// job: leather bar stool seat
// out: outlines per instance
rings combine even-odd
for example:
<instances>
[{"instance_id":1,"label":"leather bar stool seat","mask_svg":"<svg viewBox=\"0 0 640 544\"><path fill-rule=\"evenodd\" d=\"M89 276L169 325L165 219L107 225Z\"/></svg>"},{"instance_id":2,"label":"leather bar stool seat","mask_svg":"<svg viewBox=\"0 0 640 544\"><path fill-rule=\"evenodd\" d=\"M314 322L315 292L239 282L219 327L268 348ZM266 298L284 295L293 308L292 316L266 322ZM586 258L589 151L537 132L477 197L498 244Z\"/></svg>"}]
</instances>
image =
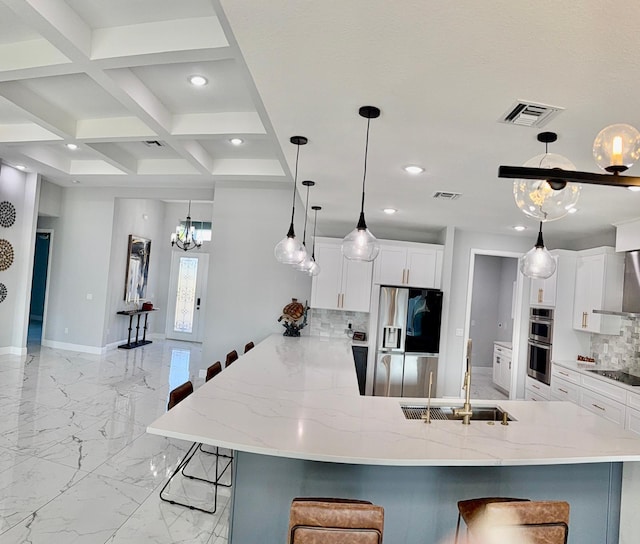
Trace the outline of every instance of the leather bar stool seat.
<instances>
[{"instance_id":1,"label":"leather bar stool seat","mask_svg":"<svg viewBox=\"0 0 640 544\"><path fill-rule=\"evenodd\" d=\"M217 362L207 368L205 381L207 382L217 375L222 371L222 367L220 361L217 361Z\"/></svg>"},{"instance_id":2,"label":"leather bar stool seat","mask_svg":"<svg viewBox=\"0 0 640 544\"><path fill-rule=\"evenodd\" d=\"M288 544L381 544L382 540L384 524L384 509L367 501L330 498L297 498L292 501L290 513Z\"/></svg>"},{"instance_id":3,"label":"leather bar stool seat","mask_svg":"<svg viewBox=\"0 0 640 544\"><path fill-rule=\"evenodd\" d=\"M238 359L238 354L236 350L233 350L227 354L226 357L225 364L225 368L226 368L232 364L232 363Z\"/></svg>"},{"instance_id":4,"label":"leather bar stool seat","mask_svg":"<svg viewBox=\"0 0 640 544\"><path fill-rule=\"evenodd\" d=\"M566 544L568 538L569 504L563 501L532 501L525 499L518 499L499 497L489 497L462 501L458 503L459 515L456 536L457 542L460 518L464 519L470 533L475 535L485 531L492 531L498 534L497 538L512 542L526 542L530 544Z\"/></svg>"},{"instance_id":5,"label":"leather bar stool seat","mask_svg":"<svg viewBox=\"0 0 640 544\"><path fill-rule=\"evenodd\" d=\"M247 343L244 348L244 352L245 354L249 351L255 347L253 341L251 341Z\"/></svg>"}]
</instances>

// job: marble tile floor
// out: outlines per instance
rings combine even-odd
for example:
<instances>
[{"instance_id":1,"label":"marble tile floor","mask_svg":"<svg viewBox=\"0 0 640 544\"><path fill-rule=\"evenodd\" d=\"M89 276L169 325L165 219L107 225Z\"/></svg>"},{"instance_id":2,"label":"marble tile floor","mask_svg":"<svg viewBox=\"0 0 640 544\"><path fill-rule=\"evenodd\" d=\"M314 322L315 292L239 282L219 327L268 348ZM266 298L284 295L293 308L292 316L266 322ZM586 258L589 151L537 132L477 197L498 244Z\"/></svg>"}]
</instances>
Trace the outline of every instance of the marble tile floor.
<instances>
[{"instance_id":1,"label":"marble tile floor","mask_svg":"<svg viewBox=\"0 0 640 544\"><path fill-rule=\"evenodd\" d=\"M51 349L29 344L27 357L0 356L0 514L0 543L5 544L37 544L55 541L86 544L173 543L227 544L229 489L219 488L217 513L210 515L160 501L159 491L190 444L146 434L145 427L165 411L169 390L190 378L196 388L203 383L198 371L208 365L201 361L200 345L183 342L155 341L150 345L132 350L113 350L100 356ZM212 486L180 477L174 479L168 491L172 497L210 508L213 502ZM195 475L213 474L215 456L198 453L187 470Z\"/></svg>"},{"instance_id":2,"label":"marble tile floor","mask_svg":"<svg viewBox=\"0 0 640 544\"><path fill-rule=\"evenodd\" d=\"M472 368L471 391L471 399L492 400L508 400L509 397L494 385L492 375L493 371L492 367L484 367L474 366Z\"/></svg>"}]
</instances>

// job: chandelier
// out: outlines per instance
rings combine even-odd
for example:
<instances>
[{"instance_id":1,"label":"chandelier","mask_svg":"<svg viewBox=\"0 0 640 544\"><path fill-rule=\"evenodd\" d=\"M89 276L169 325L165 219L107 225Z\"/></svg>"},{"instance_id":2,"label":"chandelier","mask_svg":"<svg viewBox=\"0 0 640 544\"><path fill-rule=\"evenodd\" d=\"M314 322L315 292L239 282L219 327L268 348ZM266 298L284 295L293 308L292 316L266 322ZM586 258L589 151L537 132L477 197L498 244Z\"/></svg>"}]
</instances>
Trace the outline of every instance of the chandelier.
<instances>
[{"instance_id":1,"label":"chandelier","mask_svg":"<svg viewBox=\"0 0 640 544\"><path fill-rule=\"evenodd\" d=\"M193 226L191 216L190 217L191 200L189 200L188 214L185 222L179 222L174 233L172 233L170 239L172 247L176 246L186 252L192 249L196 249L202 247L202 240L198 239L195 226Z\"/></svg>"}]
</instances>

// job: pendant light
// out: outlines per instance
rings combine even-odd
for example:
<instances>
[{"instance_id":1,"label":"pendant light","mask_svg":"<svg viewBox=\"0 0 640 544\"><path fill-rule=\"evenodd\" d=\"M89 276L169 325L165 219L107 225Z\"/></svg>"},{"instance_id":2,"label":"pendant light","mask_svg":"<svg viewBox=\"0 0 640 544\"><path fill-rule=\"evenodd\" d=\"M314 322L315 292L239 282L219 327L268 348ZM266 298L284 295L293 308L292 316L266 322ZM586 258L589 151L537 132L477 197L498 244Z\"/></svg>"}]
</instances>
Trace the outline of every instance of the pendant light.
<instances>
[{"instance_id":1,"label":"pendant light","mask_svg":"<svg viewBox=\"0 0 640 544\"><path fill-rule=\"evenodd\" d=\"M513 182L513 193L516 204L523 213L540 221L551 221L565 217L576 204L580 194L581 188L579 184L566 182L560 183L545 179L518 179ZM524 168L553 169L561 168L565 171L575 171L575 166L566 158L561 155L548 152L548 144L557 141L557 134L552 132L543 132L537 135L538 141L545 144L545 153L534 157L524 164Z\"/></svg>"},{"instance_id":2,"label":"pendant light","mask_svg":"<svg viewBox=\"0 0 640 544\"><path fill-rule=\"evenodd\" d=\"M520 262L520 270L524 276L534 279L546 279L552 276L556 269L556 262L554 258L544 245L542 233L542 222L540 222L538 237L535 246L524 255Z\"/></svg>"},{"instance_id":3,"label":"pendant light","mask_svg":"<svg viewBox=\"0 0 640 544\"><path fill-rule=\"evenodd\" d=\"M300 146L308 144L308 138L301 136L294 136L290 138L290 142L297 146L293 192L292 210L291 221L287 235L275 246L274 253L277 261L283 264L296 264L301 262L306 256L306 252L302 243L295 237L294 226L295 206L297 179Z\"/></svg>"},{"instance_id":4,"label":"pendant light","mask_svg":"<svg viewBox=\"0 0 640 544\"><path fill-rule=\"evenodd\" d=\"M303 245L305 249L306 254L304 259L299 263L293 265L294 268L299 271L308 272L309 268L311 265L311 254L307 251L306 246L306 237L307 223L309 204L309 193L310 187L314 186L316 183L310 180L306 180L301 183L307 188L306 193L305 216L304 224L303 239Z\"/></svg>"},{"instance_id":5,"label":"pendant light","mask_svg":"<svg viewBox=\"0 0 640 544\"><path fill-rule=\"evenodd\" d=\"M347 259L361 261L373 261L377 256L380 250L379 244L376 238L368 229L365 220L364 212L365 192L370 121L371 119L378 118L381 110L373 106L364 106L359 109L359 115L367 119L367 127L365 148L361 208L359 219L356 228L343 239L342 246L342 253Z\"/></svg>"},{"instance_id":6,"label":"pendant light","mask_svg":"<svg viewBox=\"0 0 640 544\"><path fill-rule=\"evenodd\" d=\"M317 276L320 272L320 267L317 263L315 259L315 246L316 234L317 216L317 212L322 209L320 206L312 206L312 210L314 210L314 222L313 241L312 248L311 263L307 271L310 276Z\"/></svg>"},{"instance_id":7,"label":"pendant light","mask_svg":"<svg viewBox=\"0 0 640 544\"><path fill-rule=\"evenodd\" d=\"M191 199L188 206L188 212L185 223L179 222L174 233L172 233L170 237L171 247L176 246L186 252L192 249L196 249L202 247L202 240L198 239L196 229L192 222L190 209L191 207Z\"/></svg>"}]
</instances>

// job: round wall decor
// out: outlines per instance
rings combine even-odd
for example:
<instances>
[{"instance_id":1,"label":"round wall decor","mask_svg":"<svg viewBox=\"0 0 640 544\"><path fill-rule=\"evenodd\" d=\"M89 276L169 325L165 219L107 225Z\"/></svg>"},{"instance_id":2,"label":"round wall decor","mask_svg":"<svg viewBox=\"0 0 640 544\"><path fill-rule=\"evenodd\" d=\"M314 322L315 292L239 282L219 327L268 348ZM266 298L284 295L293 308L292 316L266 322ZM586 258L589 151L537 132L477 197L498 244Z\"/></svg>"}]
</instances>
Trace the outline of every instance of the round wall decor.
<instances>
[{"instance_id":1,"label":"round wall decor","mask_svg":"<svg viewBox=\"0 0 640 544\"><path fill-rule=\"evenodd\" d=\"M16 211L15 207L11 202L7 201L2 201L0 204L0 226L8 228L12 226L15 222L16 216Z\"/></svg>"},{"instance_id":2,"label":"round wall decor","mask_svg":"<svg viewBox=\"0 0 640 544\"><path fill-rule=\"evenodd\" d=\"M0 283L0 303L4 301L7 295L7 290L6 286L2 283Z\"/></svg>"},{"instance_id":3,"label":"round wall decor","mask_svg":"<svg viewBox=\"0 0 640 544\"><path fill-rule=\"evenodd\" d=\"M13 248L11 244L8 240L4 239L0 239L0 271L6 270L12 265L14 258L14 252Z\"/></svg>"}]
</instances>

